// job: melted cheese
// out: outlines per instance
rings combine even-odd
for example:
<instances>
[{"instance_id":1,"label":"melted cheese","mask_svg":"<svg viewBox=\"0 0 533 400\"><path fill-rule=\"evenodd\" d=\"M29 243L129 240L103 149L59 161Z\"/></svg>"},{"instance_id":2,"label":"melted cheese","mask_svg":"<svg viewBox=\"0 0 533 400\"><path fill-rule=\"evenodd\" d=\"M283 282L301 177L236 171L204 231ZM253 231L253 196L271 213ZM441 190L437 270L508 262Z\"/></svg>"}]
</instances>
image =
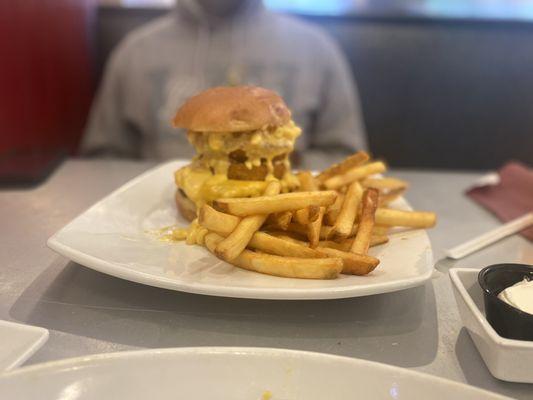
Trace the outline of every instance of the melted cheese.
<instances>
[{"instance_id":1,"label":"melted cheese","mask_svg":"<svg viewBox=\"0 0 533 400\"><path fill-rule=\"evenodd\" d=\"M245 165L250 169L254 166L260 166L263 158L266 162L270 172L273 170L272 161L275 157L293 152L295 139L301 134L301 130L292 120L280 127L273 129L266 127L259 130L247 132L188 132L188 138L190 142L201 156L197 156L196 160L216 169L216 173L225 174L229 165L228 154L236 150L241 150L246 153L247 159Z\"/></svg>"},{"instance_id":2,"label":"melted cheese","mask_svg":"<svg viewBox=\"0 0 533 400\"><path fill-rule=\"evenodd\" d=\"M210 203L214 200L221 198L250 197L256 197L262 195L269 181L277 180L271 173L262 181L248 181L228 179L225 174L212 174L210 170L189 165L180 169L175 172L175 182L177 186L183 190L189 199L190 199L199 207L206 203ZM287 192L293 190L299 186L299 181L292 173L287 172L280 181L282 192Z\"/></svg>"},{"instance_id":3,"label":"melted cheese","mask_svg":"<svg viewBox=\"0 0 533 400\"><path fill-rule=\"evenodd\" d=\"M154 230L148 231L147 233L151 234L159 240L163 242L169 242L182 241L186 239L188 234L188 229L182 228L175 226L167 226L162 228Z\"/></svg>"},{"instance_id":4,"label":"melted cheese","mask_svg":"<svg viewBox=\"0 0 533 400\"><path fill-rule=\"evenodd\" d=\"M198 207L204 204L220 198L247 197L256 197L261 195L264 191L268 182L266 181L251 181L229 180L225 174L212 174L209 170L202 168L195 168L192 166L186 166L175 172L175 182L196 205Z\"/></svg>"},{"instance_id":5,"label":"melted cheese","mask_svg":"<svg viewBox=\"0 0 533 400\"><path fill-rule=\"evenodd\" d=\"M198 154L190 165L175 172L175 182L198 207L219 198L248 197L260 196L264 191L268 182L276 179L273 174L274 170L273 158L291 153L296 139L301 133L301 129L291 120L289 123L274 129L268 128L247 132L188 132L188 139L195 148ZM227 175L230 164L229 154L236 150L242 150L248 158L244 163L248 169L265 164L268 170L268 174L264 181L248 181L227 179ZM287 171L281 180L282 191L286 192L298 187L299 183L296 177L290 171L290 162L285 158L284 163Z\"/></svg>"}]
</instances>

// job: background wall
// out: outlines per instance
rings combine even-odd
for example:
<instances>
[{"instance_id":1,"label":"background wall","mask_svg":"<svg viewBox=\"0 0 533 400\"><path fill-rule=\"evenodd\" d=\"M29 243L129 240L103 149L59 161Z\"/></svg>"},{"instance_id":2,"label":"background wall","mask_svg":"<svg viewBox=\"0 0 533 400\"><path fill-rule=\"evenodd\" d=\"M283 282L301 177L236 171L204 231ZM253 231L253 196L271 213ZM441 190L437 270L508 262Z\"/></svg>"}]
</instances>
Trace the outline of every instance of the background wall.
<instances>
[{"instance_id":1,"label":"background wall","mask_svg":"<svg viewBox=\"0 0 533 400\"><path fill-rule=\"evenodd\" d=\"M318 22L339 40L349 59L360 89L371 149L394 165L457 168L489 168L497 166L512 157L533 163L533 27L525 24L447 22L404 20L390 21L380 20L354 21L344 20L332 24L320 19Z\"/></svg>"},{"instance_id":2,"label":"background wall","mask_svg":"<svg viewBox=\"0 0 533 400\"><path fill-rule=\"evenodd\" d=\"M509 159L517 159L533 164L533 24L520 22L449 20L438 20L425 18L353 17L305 17L310 21L319 25L328 31L339 41L350 62L359 87L371 150L376 156L385 158L392 166L467 169L496 168ZM111 50L126 33L137 26L165 13L162 9L129 9L105 7L99 9L96 28L97 63L101 69Z\"/></svg>"}]
</instances>

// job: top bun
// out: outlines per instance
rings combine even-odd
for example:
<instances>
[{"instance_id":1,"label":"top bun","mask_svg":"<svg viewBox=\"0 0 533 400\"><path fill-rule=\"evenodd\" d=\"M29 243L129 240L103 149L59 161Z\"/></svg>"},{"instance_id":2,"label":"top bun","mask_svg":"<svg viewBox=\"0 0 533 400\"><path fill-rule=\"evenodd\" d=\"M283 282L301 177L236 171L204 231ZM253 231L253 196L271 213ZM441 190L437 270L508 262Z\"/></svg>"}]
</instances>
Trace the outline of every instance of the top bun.
<instances>
[{"instance_id":1,"label":"top bun","mask_svg":"<svg viewBox=\"0 0 533 400\"><path fill-rule=\"evenodd\" d=\"M215 87L202 92L188 99L177 112L173 120L174 127L201 132L238 132L256 130L266 126L278 127L290 121L291 113L281 97L271 90L253 86L238 86L236 87Z\"/></svg>"}]
</instances>

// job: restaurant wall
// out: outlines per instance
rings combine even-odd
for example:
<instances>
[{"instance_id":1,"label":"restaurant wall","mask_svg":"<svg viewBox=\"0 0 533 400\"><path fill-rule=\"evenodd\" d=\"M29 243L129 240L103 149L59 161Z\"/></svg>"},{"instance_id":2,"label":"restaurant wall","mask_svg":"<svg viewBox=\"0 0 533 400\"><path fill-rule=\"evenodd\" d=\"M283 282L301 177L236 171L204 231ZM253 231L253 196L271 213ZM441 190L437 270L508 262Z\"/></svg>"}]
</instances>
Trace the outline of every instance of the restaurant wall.
<instances>
[{"instance_id":1,"label":"restaurant wall","mask_svg":"<svg viewBox=\"0 0 533 400\"><path fill-rule=\"evenodd\" d=\"M533 25L525 23L507 23L499 21L462 21L403 18L323 18L313 17L308 20L321 26L338 39L350 62L359 87L371 150L375 155L385 158L392 166L467 169L496 168L511 158L533 163ZM129 30L163 14L164 10L140 9L100 8L97 21L97 55L100 69L112 49Z\"/></svg>"}]
</instances>

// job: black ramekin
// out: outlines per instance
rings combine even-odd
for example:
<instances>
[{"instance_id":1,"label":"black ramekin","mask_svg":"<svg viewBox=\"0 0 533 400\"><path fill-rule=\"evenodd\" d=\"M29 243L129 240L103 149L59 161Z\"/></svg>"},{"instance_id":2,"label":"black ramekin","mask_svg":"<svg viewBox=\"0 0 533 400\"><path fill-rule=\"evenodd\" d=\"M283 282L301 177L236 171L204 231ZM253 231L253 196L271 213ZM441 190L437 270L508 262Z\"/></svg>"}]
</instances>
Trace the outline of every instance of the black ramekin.
<instances>
[{"instance_id":1,"label":"black ramekin","mask_svg":"<svg viewBox=\"0 0 533 400\"><path fill-rule=\"evenodd\" d=\"M522 264L497 264L483 268L478 275L478 282L482 289L484 294L485 314L488 321L500 336L511 339L524 340L529 340L533 341L533 315L522 311L508 304L497 297L500 292L522 280L527 276L531 280L533 280L533 266Z\"/></svg>"}]
</instances>

